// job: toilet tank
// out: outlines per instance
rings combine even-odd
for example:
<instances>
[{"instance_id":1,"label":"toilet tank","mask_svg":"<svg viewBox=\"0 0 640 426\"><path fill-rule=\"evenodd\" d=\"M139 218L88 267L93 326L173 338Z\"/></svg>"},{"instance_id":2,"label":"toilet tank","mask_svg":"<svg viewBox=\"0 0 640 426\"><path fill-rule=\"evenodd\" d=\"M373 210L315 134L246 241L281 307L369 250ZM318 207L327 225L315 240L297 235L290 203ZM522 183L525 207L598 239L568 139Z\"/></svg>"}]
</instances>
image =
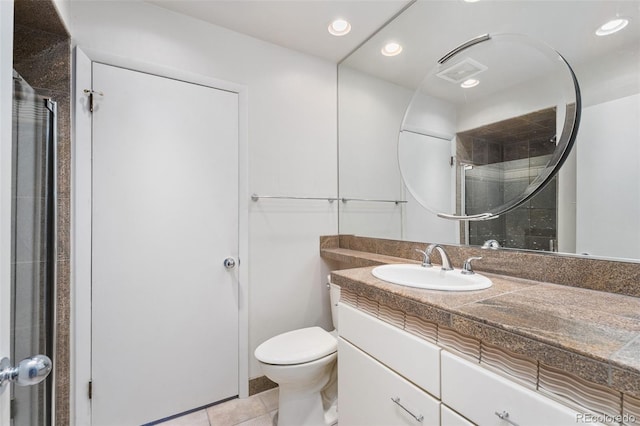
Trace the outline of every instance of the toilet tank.
<instances>
[{"instance_id":1,"label":"toilet tank","mask_svg":"<svg viewBox=\"0 0 640 426\"><path fill-rule=\"evenodd\" d=\"M330 300L331 308L331 312L334 329L338 330L338 303L340 299L340 294L341 290L340 286L334 284L329 281Z\"/></svg>"}]
</instances>

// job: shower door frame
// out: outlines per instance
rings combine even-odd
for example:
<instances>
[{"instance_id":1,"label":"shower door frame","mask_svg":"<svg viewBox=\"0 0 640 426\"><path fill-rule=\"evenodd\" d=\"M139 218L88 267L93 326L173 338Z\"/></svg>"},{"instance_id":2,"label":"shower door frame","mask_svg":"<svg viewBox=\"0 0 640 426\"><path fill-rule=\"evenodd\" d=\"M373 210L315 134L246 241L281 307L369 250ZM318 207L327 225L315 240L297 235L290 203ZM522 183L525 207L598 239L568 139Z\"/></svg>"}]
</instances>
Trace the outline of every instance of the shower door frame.
<instances>
[{"instance_id":1,"label":"shower door frame","mask_svg":"<svg viewBox=\"0 0 640 426\"><path fill-rule=\"evenodd\" d=\"M84 90L92 88L92 63L95 62L218 89L239 94L238 121L238 252L240 261L238 265L239 305L238 389L240 398L249 397L249 339L248 328L249 318L248 303L249 299L248 270L248 216L250 196L248 182L248 88L243 85L204 76L181 70L138 61L76 46L73 54L75 74L72 97L74 124L74 142L72 150L72 184L75 189L72 193L72 210L71 219L72 239L71 256L74 293L72 297L70 325L72 346L70 403L71 417L76 425L91 425L91 403L88 386L91 379L91 311L92 177L92 129L91 114L87 107L88 97Z\"/></svg>"},{"instance_id":2,"label":"shower door frame","mask_svg":"<svg viewBox=\"0 0 640 426\"><path fill-rule=\"evenodd\" d=\"M12 258L13 277L11 281L12 291L11 302L12 331L10 360L15 364L26 357L41 353L53 360L55 366L56 325L55 307L58 270L57 266L58 246L57 242L58 222L57 184L58 138L58 104L52 98L40 95L34 91L34 101L43 104L43 108L47 110L46 124L48 134L44 149L46 175L42 178L46 181L46 193L40 194L40 198L46 198L45 208L46 225L45 242L47 249L46 255L37 261L32 259L30 263L46 263L45 269L46 279L39 281L40 286L38 290L42 292L43 304L34 308L44 312L44 329L38 334L34 334L34 323L17 325L17 316L33 318L33 311L26 315L24 309L33 309L33 303L28 307L18 303L18 287L26 287L18 282L17 267L18 263ZM49 379L38 386L45 386L44 397L46 401L43 415L40 406L34 406L32 401L27 405L32 413L36 411L45 424L54 424L54 389L56 373L55 367ZM20 407L24 401L16 392L16 386L8 388L12 400L11 419L17 421L24 420ZM15 353L19 348L18 342L26 338L33 339L35 336L44 340L44 347L35 347L31 344L29 349L22 348L22 354ZM15 165L20 163L18 159L21 155L19 131L11 137L17 137L13 149L16 156L13 160ZM19 226L13 215L18 215L18 206L12 212L12 222L16 222L11 230L16 242L20 233ZM14 181L15 191L20 192L20 179ZM13 77L29 87L31 86L18 75ZM12 170L12 174L19 176L18 170ZM14 401L19 401L17 411ZM16 247L12 247L13 252L17 253ZM17 193L12 195L18 197Z\"/></svg>"},{"instance_id":3,"label":"shower door frame","mask_svg":"<svg viewBox=\"0 0 640 426\"><path fill-rule=\"evenodd\" d=\"M11 353L10 341L11 307L11 210L12 162L11 158L12 142L12 98L13 84L12 80L13 68L13 1L0 1L0 358L9 357ZM5 388L3 392L0 388L0 424L10 424L10 392Z\"/></svg>"}]
</instances>

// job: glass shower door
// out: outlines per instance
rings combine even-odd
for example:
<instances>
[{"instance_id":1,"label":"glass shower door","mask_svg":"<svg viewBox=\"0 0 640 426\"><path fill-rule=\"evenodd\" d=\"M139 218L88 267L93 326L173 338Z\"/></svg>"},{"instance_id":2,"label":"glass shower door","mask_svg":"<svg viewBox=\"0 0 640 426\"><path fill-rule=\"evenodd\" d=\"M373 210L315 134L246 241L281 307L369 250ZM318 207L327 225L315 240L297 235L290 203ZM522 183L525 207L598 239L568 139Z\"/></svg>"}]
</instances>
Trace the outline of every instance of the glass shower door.
<instances>
[{"instance_id":1,"label":"glass shower door","mask_svg":"<svg viewBox=\"0 0 640 426\"><path fill-rule=\"evenodd\" d=\"M55 144L56 124L55 119L56 103L40 96L14 71L13 132L12 224L12 360L15 364L36 354L43 354L53 358L53 317L55 273ZM50 379L36 386L11 386L11 409L12 425L46 426L51 424L52 402L52 380Z\"/></svg>"},{"instance_id":2,"label":"glass shower door","mask_svg":"<svg viewBox=\"0 0 640 426\"><path fill-rule=\"evenodd\" d=\"M466 223L466 242L471 245L482 245L486 240L495 239L504 247L533 250L555 251L557 239L557 176L538 193L528 201L515 209L491 220ZM490 164L478 165L461 164L462 200L463 212L468 215L482 213L486 208L498 206L514 194L522 193L534 178L543 171L550 154L539 156Z\"/></svg>"}]
</instances>

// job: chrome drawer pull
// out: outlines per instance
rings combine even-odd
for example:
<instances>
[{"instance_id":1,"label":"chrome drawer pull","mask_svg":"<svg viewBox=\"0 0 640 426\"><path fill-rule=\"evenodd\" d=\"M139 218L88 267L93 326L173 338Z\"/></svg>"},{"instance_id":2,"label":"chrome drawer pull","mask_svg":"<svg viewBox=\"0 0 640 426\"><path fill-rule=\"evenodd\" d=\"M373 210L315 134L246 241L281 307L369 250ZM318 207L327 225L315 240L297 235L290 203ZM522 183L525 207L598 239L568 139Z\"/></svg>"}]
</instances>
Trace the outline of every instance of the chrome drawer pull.
<instances>
[{"instance_id":1,"label":"chrome drawer pull","mask_svg":"<svg viewBox=\"0 0 640 426\"><path fill-rule=\"evenodd\" d=\"M504 412L500 413L496 411L495 414L497 416L501 419L514 426L518 426L517 423L516 423L509 419L509 413L506 411L502 411Z\"/></svg>"},{"instance_id":2,"label":"chrome drawer pull","mask_svg":"<svg viewBox=\"0 0 640 426\"><path fill-rule=\"evenodd\" d=\"M409 410L401 404L399 396L395 398L391 398L391 400L395 403L401 408L408 413L417 421L421 423L422 423L424 419L424 415L416 415L414 414Z\"/></svg>"}]
</instances>

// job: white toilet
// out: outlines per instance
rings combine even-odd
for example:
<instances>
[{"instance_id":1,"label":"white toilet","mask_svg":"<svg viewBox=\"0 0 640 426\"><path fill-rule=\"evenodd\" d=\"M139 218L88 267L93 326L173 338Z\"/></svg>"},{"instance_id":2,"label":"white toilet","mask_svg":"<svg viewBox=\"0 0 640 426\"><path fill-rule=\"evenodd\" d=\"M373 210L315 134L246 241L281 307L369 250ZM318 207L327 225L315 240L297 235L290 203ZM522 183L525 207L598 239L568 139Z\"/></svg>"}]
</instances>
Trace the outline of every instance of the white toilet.
<instances>
[{"instance_id":1,"label":"white toilet","mask_svg":"<svg viewBox=\"0 0 640 426\"><path fill-rule=\"evenodd\" d=\"M278 426L327 426L337 424L337 331L328 332L319 327L310 327L284 333L271 338L256 348L254 355L260 363L265 376L279 385L279 397ZM331 304L331 312L334 326L337 330L337 305L340 294L340 286L329 284Z\"/></svg>"}]
</instances>

